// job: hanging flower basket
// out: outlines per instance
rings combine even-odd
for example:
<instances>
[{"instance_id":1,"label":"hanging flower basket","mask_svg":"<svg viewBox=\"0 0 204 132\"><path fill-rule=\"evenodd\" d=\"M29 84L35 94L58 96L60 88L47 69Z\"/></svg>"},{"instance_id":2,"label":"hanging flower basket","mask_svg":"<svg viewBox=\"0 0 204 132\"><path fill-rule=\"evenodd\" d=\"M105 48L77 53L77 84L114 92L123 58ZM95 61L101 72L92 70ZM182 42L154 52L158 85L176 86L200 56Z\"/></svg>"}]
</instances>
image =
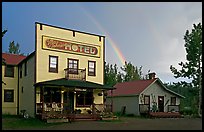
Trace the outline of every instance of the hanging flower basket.
<instances>
[{"instance_id":1,"label":"hanging flower basket","mask_svg":"<svg viewBox=\"0 0 204 132\"><path fill-rule=\"evenodd\" d=\"M98 96L102 96L102 93L98 93Z\"/></svg>"}]
</instances>

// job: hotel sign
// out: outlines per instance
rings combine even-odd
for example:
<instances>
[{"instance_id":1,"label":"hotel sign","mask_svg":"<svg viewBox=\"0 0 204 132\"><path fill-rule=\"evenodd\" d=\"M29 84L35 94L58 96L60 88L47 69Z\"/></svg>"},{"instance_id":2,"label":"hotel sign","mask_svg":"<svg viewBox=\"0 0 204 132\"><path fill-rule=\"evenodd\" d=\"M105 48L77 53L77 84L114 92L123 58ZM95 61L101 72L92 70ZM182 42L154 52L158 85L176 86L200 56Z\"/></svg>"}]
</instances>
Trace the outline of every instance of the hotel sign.
<instances>
[{"instance_id":1,"label":"hotel sign","mask_svg":"<svg viewBox=\"0 0 204 132\"><path fill-rule=\"evenodd\" d=\"M100 57L100 46L84 44L80 42L65 40L43 36L42 41L43 39L43 47L42 47L43 49L47 49L59 51L73 53L84 55L92 56L96 57Z\"/></svg>"}]
</instances>

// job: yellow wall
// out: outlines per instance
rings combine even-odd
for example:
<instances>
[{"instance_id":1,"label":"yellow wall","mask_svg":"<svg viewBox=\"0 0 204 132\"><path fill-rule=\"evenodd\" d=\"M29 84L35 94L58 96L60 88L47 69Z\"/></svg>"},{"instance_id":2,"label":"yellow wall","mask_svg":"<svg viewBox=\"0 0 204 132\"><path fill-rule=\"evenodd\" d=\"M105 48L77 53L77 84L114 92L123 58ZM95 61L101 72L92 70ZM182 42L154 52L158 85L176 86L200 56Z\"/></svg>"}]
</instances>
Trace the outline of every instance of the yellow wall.
<instances>
[{"instance_id":1,"label":"yellow wall","mask_svg":"<svg viewBox=\"0 0 204 132\"><path fill-rule=\"evenodd\" d=\"M94 95L94 103L97 104L103 104L103 96L98 96L98 93L103 93L102 90L94 90L93 97Z\"/></svg>"},{"instance_id":2,"label":"yellow wall","mask_svg":"<svg viewBox=\"0 0 204 132\"><path fill-rule=\"evenodd\" d=\"M2 67L2 81L6 83L6 84L5 86L2 82L2 113L7 114L17 114L17 96L18 92L17 94L18 82L17 84L18 80L18 68L19 67L15 66L14 71L14 78L12 77L4 77L5 70L5 66L3 64ZM4 102L4 91L5 89L12 90L14 90L14 102Z\"/></svg>"},{"instance_id":3,"label":"yellow wall","mask_svg":"<svg viewBox=\"0 0 204 132\"><path fill-rule=\"evenodd\" d=\"M53 27L45 25L42 25L42 30L40 30L40 25L38 22L36 25L37 34L36 41L37 42L36 47L36 56L36 82L40 82L50 80L61 78L65 78L65 74L64 69L67 68L68 58L77 59L79 60L79 69L83 69L86 68L86 80L92 82L98 83L100 84L104 84L104 74L103 76L104 70L104 41L103 37L101 37L101 41L99 41L99 36L93 35L77 32L75 32L75 37L73 37L73 33L71 30L67 30ZM54 38L57 38L62 40L75 41L78 43L82 43L84 45L90 45L100 47L100 59L99 57L87 56L69 53L47 50L43 50L42 47L42 41L43 43L42 37L43 35ZM47 70L49 70L49 55L58 56L58 73L51 73ZM88 60L92 61L96 61L96 76L88 76Z\"/></svg>"}]
</instances>

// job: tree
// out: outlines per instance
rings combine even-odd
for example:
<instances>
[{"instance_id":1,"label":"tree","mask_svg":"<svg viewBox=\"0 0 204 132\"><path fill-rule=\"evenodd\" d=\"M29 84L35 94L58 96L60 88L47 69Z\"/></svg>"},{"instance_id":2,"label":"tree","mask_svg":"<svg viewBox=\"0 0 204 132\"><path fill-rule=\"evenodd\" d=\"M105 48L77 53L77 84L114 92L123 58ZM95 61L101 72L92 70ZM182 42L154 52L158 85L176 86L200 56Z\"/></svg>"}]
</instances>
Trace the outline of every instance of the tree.
<instances>
[{"instance_id":1,"label":"tree","mask_svg":"<svg viewBox=\"0 0 204 132\"><path fill-rule=\"evenodd\" d=\"M114 86L118 81L117 80L118 69L116 63L114 66L111 64L109 64L105 62L105 84L110 86Z\"/></svg>"},{"instance_id":2,"label":"tree","mask_svg":"<svg viewBox=\"0 0 204 132\"><path fill-rule=\"evenodd\" d=\"M8 30L4 30L3 32L2 30L2 38L4 36L7 31Z\"/></svg>"},{"instance_id":3,"label":"tree","mask_svg":"<svg viewBox=\"0 0 204 132\"><path fill-rule=\"evenodd\" d=\"M190 30L186 30L186 32L184 36L186 53L187 53L186 58L187 61L185 63L183 62L177 63L182 67L181 70L177 70L176 68L171 65L170 68L170 69L174 75L175 78L184 77L192 80L190 83L193 88L198 89L198 96L199 94L198 103L198 115L201 116L202 95L202 24L201 23L197 24L193 24L193 28L191 32L188 31ZM183 81L179 84L183 85L187 85L189 83L185 81Z\"/></svg>"},{"instance_id":4,"label":"tree","mask_svg":"<svg viewBox=\"0 0 204 132\"><path fill-rule=\"evenodd\" d=\"M12 41L11 43L10 41L9 47L8 51L9 50L8 52L14 54L20 54L20 48L19 50L20 46L17 42L16 46L14 41Z\"/></svg>"},{"instance_id":5,"label":"tree","mask_svg":"<svg viewBox=\"0 0 204 132\"><path fill-rule=\"evenodd\" d=\"M123 75L122 73L123 79L125 82L128 81L137 80L141 80L142 78L142 65L138 70L137 66L135 66L129 62L127 63L126 61L125 64L122 68L121 66L121 70L125 73Z\"/></svg>"}]
</instances>

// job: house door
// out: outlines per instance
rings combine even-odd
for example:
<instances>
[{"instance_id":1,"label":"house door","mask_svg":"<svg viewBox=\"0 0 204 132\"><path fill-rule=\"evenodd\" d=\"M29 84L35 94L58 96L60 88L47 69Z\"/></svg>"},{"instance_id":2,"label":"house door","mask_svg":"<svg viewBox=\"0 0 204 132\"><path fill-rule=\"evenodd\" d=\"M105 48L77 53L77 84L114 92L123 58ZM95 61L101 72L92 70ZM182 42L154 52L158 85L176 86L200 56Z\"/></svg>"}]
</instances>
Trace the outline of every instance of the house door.
<instances>
[{"instance_id":1,"label":"house door","mask_svg":"<svg viewBox=\"0 0 204 132\"><path fill-rule=\"evenodd\" d=\"M158 111L160 112L164 112L164 96L158 96Z\"/></svg>"},{"instance_id":2,"label":"house door","mask_svg":"<svg viewBox=\"0 0 204 132\"><path fill-rule=\"evenodd\" d=\"M69 92L69 96L70 108L71 112L75 111L74 110L74 92Z\"/></svg>"},{"instance_id":3,"label":"house door","mask_svg":"<svg viewBox=\"0 0 204 132\"><path fill-rule=\"evenodd\" d=\"M65 110L69 112L73 112L74 110L74 92L64 92L64 99L63 97L64 106Z\"/></svg>"}]
</instances>

